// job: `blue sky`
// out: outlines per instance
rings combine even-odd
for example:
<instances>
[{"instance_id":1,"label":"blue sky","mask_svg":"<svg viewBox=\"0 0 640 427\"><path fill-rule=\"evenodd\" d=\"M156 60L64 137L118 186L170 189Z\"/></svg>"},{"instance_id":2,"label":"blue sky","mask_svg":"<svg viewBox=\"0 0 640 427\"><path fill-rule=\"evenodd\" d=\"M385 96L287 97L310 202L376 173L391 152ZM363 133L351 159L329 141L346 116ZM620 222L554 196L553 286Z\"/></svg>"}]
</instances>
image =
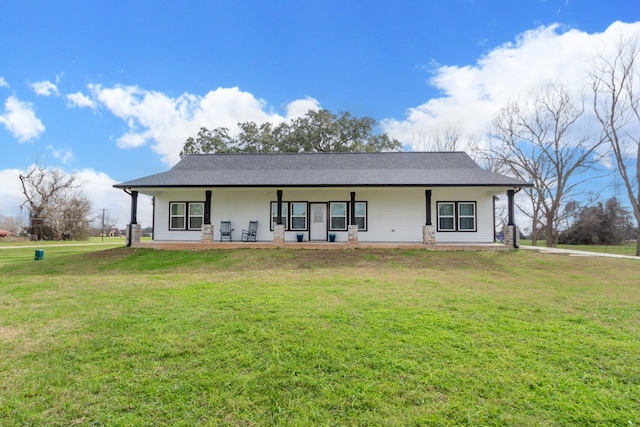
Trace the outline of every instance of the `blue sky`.
<instances>
[{"instance_id":1,"label":"blue sky","mask_svg":"<svg viewBox=\"0 0 640 427\"><path fill-rule=\"evenodd\" d=\"M536 0L502 1L493 0L385 1L162 1L0 1L0 143L3 149L0 159L0 215L18 215L21 198L17 173L35 162L77 173L93 201L96 212L105 208L124 225L128 217L128 195L110 188L113 184L165 170L174 164L184 140L202 127L233 126L240 121L280 121L303 114L308 108L326 108L334 112L348 111L357 116L369 116L381 122L381 129L409 145L420 133L449 122L462 123L469 135L482 129L501 104L545 79L569 77L575 83L589 53L620 33L640 33L640 3L634 0ZM142 207L142 222L151 224L147 209Z\"/></svg>"}]
</instances>

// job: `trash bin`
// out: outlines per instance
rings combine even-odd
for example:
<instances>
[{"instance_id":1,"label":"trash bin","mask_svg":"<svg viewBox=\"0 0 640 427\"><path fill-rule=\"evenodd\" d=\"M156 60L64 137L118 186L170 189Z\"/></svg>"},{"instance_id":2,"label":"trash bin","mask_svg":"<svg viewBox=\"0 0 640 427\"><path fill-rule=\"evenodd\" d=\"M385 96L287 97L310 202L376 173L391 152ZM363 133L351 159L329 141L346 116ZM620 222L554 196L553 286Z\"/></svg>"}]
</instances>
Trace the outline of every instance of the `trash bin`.
<instances>
[{"instance_id":1,"label":"trash bin","mask_svg":"<svg viewBox=\"0 0 640 427\"><path fill-rule=\"evenodd\" d=\"M335 233L331 233L330 232L329 237L330 242L335 242L336 236L336 234Z\"/></svg>"},{"instance_id":2,"label":"trash bin","mask_svg":"<svg viewBox=\"0 0 640 427\"><path fill-rule=\"evenodd\" d=\"M297 241L299 242L303 242L304 235L302 234L297 234L296 237L297 237Z\"/></svg>"},{"instance_id":3,"label":"trash bin","mask_svg":"<svg viewBox=\"0 0 640 427\"><path fill-rule=\"evenodd\" d=\"M40 249L36 250L35 249L35 253L34 260L43 260L44 256L44 250Z\"/></svg>"}]
</instances>

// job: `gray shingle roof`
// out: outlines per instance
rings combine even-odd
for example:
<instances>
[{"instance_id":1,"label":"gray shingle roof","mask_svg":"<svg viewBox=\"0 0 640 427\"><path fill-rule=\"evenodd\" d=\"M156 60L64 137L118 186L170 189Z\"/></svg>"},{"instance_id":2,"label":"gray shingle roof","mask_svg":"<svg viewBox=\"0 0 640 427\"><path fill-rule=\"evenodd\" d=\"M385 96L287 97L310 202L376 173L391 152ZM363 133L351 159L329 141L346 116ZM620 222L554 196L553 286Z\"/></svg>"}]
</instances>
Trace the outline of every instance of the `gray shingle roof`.
<instances>
[{"instance_id":1,"label":"gray shingle roof","mask_svg":"<svg viewBox=\"0 0 640 427\"><path fill-rule=\"evenodd\" d=\"M507 186L511 187L530 186L525 182L480 168L465 152L386 152L382 153L299 153L261 154L203 154L186 156L169 171L117 184L115 188L187 187L322 186Z\"/></svg>"}]
</instances>

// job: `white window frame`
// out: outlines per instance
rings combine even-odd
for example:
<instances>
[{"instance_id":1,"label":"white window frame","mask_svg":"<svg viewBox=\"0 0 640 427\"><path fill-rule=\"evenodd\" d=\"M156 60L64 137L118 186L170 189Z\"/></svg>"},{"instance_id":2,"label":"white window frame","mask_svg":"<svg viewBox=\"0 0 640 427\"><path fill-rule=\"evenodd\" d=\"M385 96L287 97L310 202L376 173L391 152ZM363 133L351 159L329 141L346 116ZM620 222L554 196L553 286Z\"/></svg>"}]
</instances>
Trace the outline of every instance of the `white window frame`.
<instances>
[{"instance_id":1,"label":"white window frame","mask_svg":"<svg viewBox=\"0 0 640 427\"><path fill-rule=\"evenodd\" d=\"M343 231L347 230L348 222L348 202L329 202L329 231ZM333 205L344 205L344 215L333 215ZM344 218L344 228L333 227L333 218Z\"/></svg>"},{"instance_id":2,"label":"white window frame","mask_svg":"<svg viewBox=\"0 0 640 427\"><path fill-rule=\"evenodd\" d=\"M187 203L185 202L169 202L169 230L185 230L187 225L186 221ZM182 214L173 214L173 207L178 205L182 205ZM174 227L174 218L181 218L183 226L181 227Z\"/></svg>"},{"instance_id":3,"label":"white window frame","mask_svg":"<svg viewBox=\"0 0 640 427\"><path fill-rule=\"evenodd\" d=\"M459 201L457 202L443 201L437 203L437 230L443 232L477 232L477 202L473 201ZM451 205L453 208L453 215L441 215L440 207L444 205ZM473 212L471 215L467 214L461 214L461 206L470 204L473 208ZM464 219L473 219L473 228L463 228L461 224ZM441 219L452 219L452 228L443 228L441 225Z\"/></svg>"},{"instance_id":4,"label":"white window frame","mask_svg":"<svg viewBox=\"0 0 640 427\"><path fill-rule=\"evenodd\" d=\"M204 217L205 211L204 213L205 206L204 208L205 202L188 202L187 205L188 212L187 217L187 222L188 220L187 226L189 230L201 230L204 223ZM203 213L197 215L192 213L192 207L201 205L201 212ZM192 226L192 220L198 218L200 219L200 226L198 227Z\"/></svg>"},{"instance_id":5,"label":"white window frame","mask_svg":"<svg viewBox=\"0 0 640 427\"><path fill-rule=\"evenodd\" d=\"M367 229L367 211L368 209L367 202L355 202L355 219L357 226L358 224L359 231L366 231ZM364 214L362 215L358 215L358 206L364 206ZM361 223L360 225L358 220L360 219L362 220L362 227L360 227Z\"/></svg>"},{"instance_id":6,"label":"white window frame","mask_svg":"<svg viewBox=\"0 0 640 427\"><path fill-rule=\"evenodd\" d=\"M438 231L448 232L452 232L456 231L456 202L437 202L437 225ZM452 215L441 215L441 206L445 205L451 205L452 209ZM441 223L441 219L451 219L451 228L443 228Z\"/></svg>"},{"instance_id":7,"label":"white window frame","mask_svg":"<svg viewBox=\"0 0 640 427\"><path fill-rule=\"evenodd\" d=\"M457 219L458 231L463 232L474 232L477 228L476 223L477 225L476 216L477 218L476 211L477 211L476 206L476 202L458 202L456 212L457 210ZM473 210L473 215L465 215L461 214L461 205L471 205ZM470 217L473 221L473 225L472 228L463 228L461 225L463 219L469 219Z\"/></svg>"},{"instance_id":8,"label":"white window frame","mask_svg":"<svg viewBox=\"0 0 640 427\"><path fill-rule=\"evenodd\" d=\"M306 231L308 228L308 202L290 202L289 205L290 217L289 222L290 220L290 225L289 230L302 231ZM302 228L298 227L294 227L294 218L304 218L304 223ZM295 214L295 206L299 206L304 206L304 214Z\"/></svg>"},{"instance_id":9,"label":"white window frame","mask_svg":"<svg viewBox=\"0 0 640 427\"><path fill-rule=\"evenodd\" d=\"M194 231L201 230L204 222L204 202L188 202L169 202L169 231L177 231L192 230ZM202 205L202 214L195 215L191 213L192 206L196 205ZM191 227L191 221L195 218L201 218L200 227ZM173 214L173 207L182 205L182 214ZM183 225L182 227L174 227L174 219L176 219L181 217Z\"/></svg>"}]
</instances>

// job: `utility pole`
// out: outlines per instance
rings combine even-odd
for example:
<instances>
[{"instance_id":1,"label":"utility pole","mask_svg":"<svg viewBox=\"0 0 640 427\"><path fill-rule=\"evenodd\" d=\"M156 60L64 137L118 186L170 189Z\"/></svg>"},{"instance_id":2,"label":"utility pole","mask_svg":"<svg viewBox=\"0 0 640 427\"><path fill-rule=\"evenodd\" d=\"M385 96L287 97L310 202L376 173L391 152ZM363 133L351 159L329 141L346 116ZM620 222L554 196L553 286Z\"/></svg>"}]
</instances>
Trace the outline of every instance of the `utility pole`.
<instances>
[{"instance_id":1,"label":"utility pole","mask_svg":"<svg viewBox=\"0 0 640 427\"><path fill-rule=\"evenodd\" d=\"M101 237L101 241L104 242L105 228L104 230L105 220L105 213L106 209L104 207L102 210L102 225L101 230L102 228Z\"/></svg>"}]
</instances>

